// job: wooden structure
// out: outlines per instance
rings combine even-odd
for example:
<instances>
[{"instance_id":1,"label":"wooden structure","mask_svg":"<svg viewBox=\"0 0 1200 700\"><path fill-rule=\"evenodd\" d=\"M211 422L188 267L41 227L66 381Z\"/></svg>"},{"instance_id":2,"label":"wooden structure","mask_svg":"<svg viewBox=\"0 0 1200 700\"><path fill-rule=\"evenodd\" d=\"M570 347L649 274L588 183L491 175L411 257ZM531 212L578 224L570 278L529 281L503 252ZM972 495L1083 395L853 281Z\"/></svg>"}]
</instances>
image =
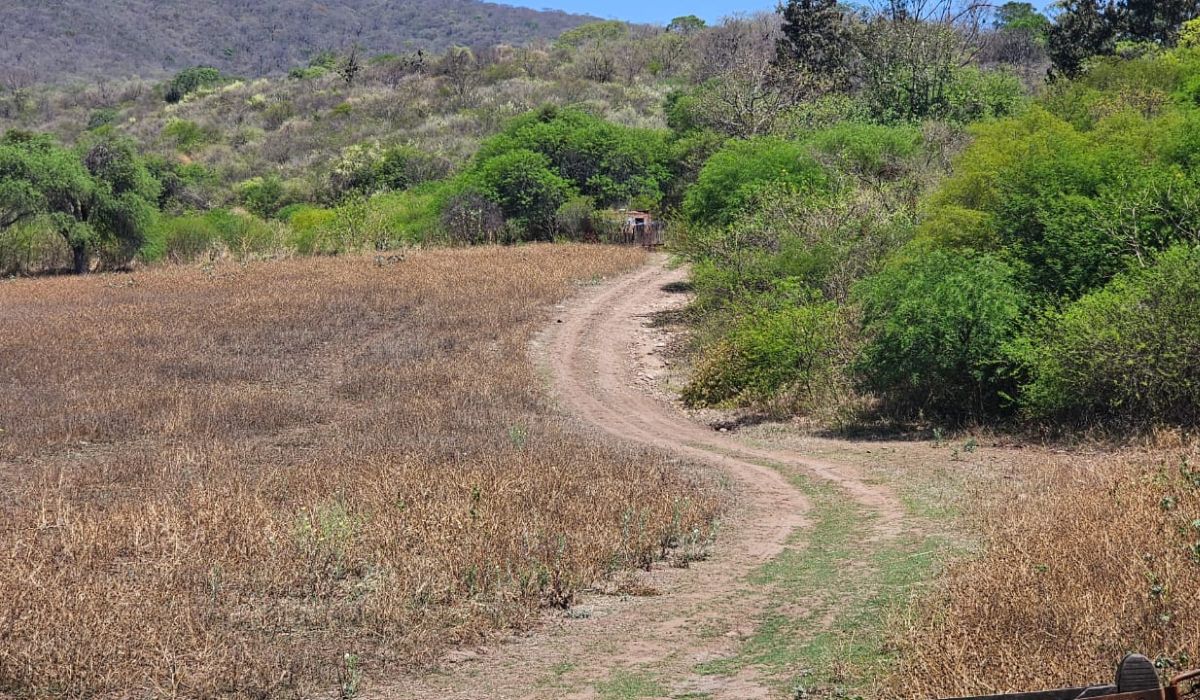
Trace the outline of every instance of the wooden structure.
<instances>
[{"instance_id":1,"label":"wooden structure","mask_svg":"<svg viewBox=\"0 0 1200 700\"><path fill-rule=\"evenodd\" d=\"M652 214L648 212L632 210L621 210L615 214L620 226L616 242L624 244L634 244L649 248L656 248L664 244L663 224L654 218Z\"/></svg>"},{"instance_id":2,"label":"wooden structure","mask_svg":"<svg viewBox=\"0 0 1200 700\"><path fill-rule=\"evenodd\" d=\"M970 698L962 698L956 700L1082 700L1086 699L1105 700L1183 700L1197 695L1185 688L1185 684L1193 683L1200 679L1200 671L1191 671L1174 677L1165 688L1160 681L1154 664L1145 656L1132 654L1123 659L1117 670L1115 683L1069 688L1047 691L1018 693Z\"/></svg>"}]
</instances>

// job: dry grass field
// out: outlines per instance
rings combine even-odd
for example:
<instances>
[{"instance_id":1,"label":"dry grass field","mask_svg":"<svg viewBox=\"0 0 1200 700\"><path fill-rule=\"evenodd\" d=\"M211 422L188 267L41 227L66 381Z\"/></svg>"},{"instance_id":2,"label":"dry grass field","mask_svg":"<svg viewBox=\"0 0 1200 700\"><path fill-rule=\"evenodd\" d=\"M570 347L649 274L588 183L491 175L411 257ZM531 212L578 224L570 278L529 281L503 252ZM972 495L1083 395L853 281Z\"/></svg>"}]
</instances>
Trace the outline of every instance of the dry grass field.
<instances>
[{"instance_id":1,"label":"dry grass field","mask_svg":"<svg viewBox=\"0 0 1200 700\"><path fill-rule=\"evenodd\" d=\"M355 691L391 669L432 659L451 644L476 640L492 630L528 625L541 607L568 604L577 592L616 571L662 558L685 532L706 531L719 503L714 487L660 455L617 448L579 432L551 409L526 353L529 338L576 283L631 268L642 252L580 245L419 252L394 265L377 265L369 258L314 259L165 269L118 276L0 281L0 694L79 696L282 697Z\"/></svg>"},{"instance_id":2,"label":"dry grass field","mask_svg":"<svg viewBox=\"0 0 1200 700\"><path fill-rule=\"evenodd\" d=\"M943 697L1111 681L1114 664L1127 652L1134 651L1154 657L1165 675L1200 665L1200 450L1171 436L1173 445L1054 463L1051 459L1036 466L1009 491L992 494L979 519L984 548L980 556L952 567L935 592L920 603L901 634L897 667L883 696L910 698Z\"/></svg>"}]
</instances>

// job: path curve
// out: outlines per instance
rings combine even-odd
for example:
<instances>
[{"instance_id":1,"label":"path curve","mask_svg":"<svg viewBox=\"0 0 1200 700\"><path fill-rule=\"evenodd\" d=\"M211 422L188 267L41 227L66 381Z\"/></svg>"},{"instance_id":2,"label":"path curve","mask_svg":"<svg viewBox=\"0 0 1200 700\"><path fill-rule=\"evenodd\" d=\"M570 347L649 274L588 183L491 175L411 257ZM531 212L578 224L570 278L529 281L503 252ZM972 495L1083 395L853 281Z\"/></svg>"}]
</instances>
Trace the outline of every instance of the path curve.
<instances>
[{"instance_id":1,"label":"path curve","mask_svg":"<svg viewBox=\"0 0 1200 700\"><path fill-rule=\"evenodd\" d=\"M655 334L648 326L652 315L680 307L686 299L668 290L687 281L686 268L667 268L663 256L655 256L650 264L608 286L561 316L550 340L547 360L557 398L567 410L599 429L621 439L637 441L719 466L745 488L746 506L795 505L796 489L767 464L791 466L838 486L879 518L875 525L879 537L895 535L905 512L889 488L866 483L856 469L781 450L747 445L734 436L694 422L662 395L646 390L663 372L663 361L655 347ZM768 519L758 525L767 530L782 529Z\"/></svg>"},{"instance_id":2,"label":"path curve","mask_svg":"<svg viewBox=\"0 0 1200 700\"><path fill-rule=\"evenodd\" d=\"M684 459L708 465L730 479L735 498L710 557L685 569L655 568L647 581L663 595L641 598L594 596L579 607L585 614L549 618L540 631L484 649L459 653L443 671L400 682L381 696L389 698L597 698L614 678L637 678L638 669L650 670L663 686L662 698L693 694L716 699L742 700L773 697L772 687L751 668L729 677L698 674L696 664L727 656L755 631L755 622L769 611L770 595L747 581L752 573L787 549L796 532L807 526L808 499L777 467L783 466L836 484L870 516L875 538L892 537L899 531L903 508L887 488L866 483L855 469L787 452L748 444L690 419L659 386L667 371L661 351L664 338L651 322L658 313L682 307L687 297L669 290L687 279L686 270L665 267L665 256L654 256L645 267L593 288L558 308L552 326L534 345L560 407L591 427L620 439L675 453Z\"/></svg>"}]
</instances>

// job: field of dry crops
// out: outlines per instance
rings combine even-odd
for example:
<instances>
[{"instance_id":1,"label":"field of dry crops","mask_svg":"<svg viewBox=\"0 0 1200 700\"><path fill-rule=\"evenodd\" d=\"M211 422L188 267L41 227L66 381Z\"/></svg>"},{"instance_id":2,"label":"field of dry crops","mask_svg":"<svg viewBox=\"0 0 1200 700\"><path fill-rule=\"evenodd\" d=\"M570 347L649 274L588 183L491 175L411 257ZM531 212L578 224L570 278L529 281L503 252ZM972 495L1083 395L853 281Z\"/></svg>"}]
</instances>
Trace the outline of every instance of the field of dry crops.
<instances>
[{"instance_id":1,"label":"field of dry crops","mask_svg":"<svg viewBox=\"0 0 1200 700\"><path fill-rule=\"evenodd\" d=\"M718 505L713 487L661 455L623 450L580 433L548 405L526 351L531 334L547 320L547 307L571 294L574 283L625 270L640 261L641 252L597 247L541 246L418 253L395 265L378 266L369 258L313 259L0 283L0 546L0 693L75 695L292 696L359 686L399 666L430 660L449 645L474 640L497 628L527 626L543 606L567 604L579 590L622 568L642 566L667 552L678 533L707 528Z\"/></svg>"},{"instance_id":2,"label":"field of dry crops","mask_svg":"<svg viewBox=\"0 0 1200 700\"><path fill-rule=\"evenodd\" d=\"M1174 446L1060 461L1045 460L1008 492L995 494L981 514L984 550L980 556L952 567L934 594L922 601L900 637L899 663L886 694L893 697L928 698L1111 682L1114 664L1127 652L1134 651L1154 657L1165 675L1200 665L1200 449L1174 441Z\"/></svg>"}]
</instances>

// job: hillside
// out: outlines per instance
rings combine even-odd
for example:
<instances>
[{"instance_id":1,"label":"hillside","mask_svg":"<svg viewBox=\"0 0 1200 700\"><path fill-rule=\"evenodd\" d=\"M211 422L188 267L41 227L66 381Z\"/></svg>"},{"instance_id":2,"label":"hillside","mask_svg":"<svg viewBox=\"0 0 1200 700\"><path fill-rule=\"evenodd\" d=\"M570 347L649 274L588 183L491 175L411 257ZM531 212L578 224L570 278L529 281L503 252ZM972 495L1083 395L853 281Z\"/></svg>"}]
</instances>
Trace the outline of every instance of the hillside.
<instances>
[{"instance_id":1,"label":"hillside","mask_svg":"<svg viewBox=\"0 0 1200 700\"><path fill-rule=\"evenodd\" d=\"M157 77L192 65L212 65L234 75L257 76L285 70L323 49L338 49L357 44L370 54L425 48L441 49L451 45L486 46L502 43L524 43L541 38L551 38L591 18L554 11L540 11L472 0L339 0L327 3L297 0L263 3L250 0L215 0L198 4L181 0L19 0L0 4L0 63L5 71L27 81L60 81L75 78L142 76Z\"/></svg>"}]
</instances>

